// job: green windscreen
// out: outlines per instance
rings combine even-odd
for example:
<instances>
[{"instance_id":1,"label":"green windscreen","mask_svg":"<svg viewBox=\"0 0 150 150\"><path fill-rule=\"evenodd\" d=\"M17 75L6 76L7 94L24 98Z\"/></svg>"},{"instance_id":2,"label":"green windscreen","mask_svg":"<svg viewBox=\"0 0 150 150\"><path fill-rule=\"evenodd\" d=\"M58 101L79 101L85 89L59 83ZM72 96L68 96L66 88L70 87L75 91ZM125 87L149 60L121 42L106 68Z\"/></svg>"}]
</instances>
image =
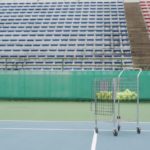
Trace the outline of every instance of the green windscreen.
<instances>
[{"instance_id":1,"label":"green windscreen","mask_svg":"<svg viewBox=\"0 0 150 150\"><path fill-rule=\"evenodd\" d=\"M117 77L119 73L119 71L91 71L63 72L59 72L37 71L1 71L0 74L0 98L3 99L51 99L49 100L56 99L69 99L67 100L75 99L79 100L78 99L82 100L91 99L92 97L93 81L96 79L107 79ZM140 99L143 100L150 100L150 91L149 93L150 85L150 71L143 71L140 77ZM127 78L132 76L136 78L136 71L129 71L123 75Z\"/></svg>"}]
</instances>

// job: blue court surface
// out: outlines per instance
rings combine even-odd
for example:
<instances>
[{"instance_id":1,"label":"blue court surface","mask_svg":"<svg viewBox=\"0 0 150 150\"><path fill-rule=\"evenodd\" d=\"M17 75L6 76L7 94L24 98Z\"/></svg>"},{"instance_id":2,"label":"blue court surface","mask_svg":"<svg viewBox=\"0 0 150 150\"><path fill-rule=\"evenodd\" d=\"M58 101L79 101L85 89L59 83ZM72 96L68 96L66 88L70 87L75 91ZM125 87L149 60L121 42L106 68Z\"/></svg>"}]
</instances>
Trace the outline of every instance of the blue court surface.
<instances>
[{"instance_id":1,"label":"blue court surface","mask_svg":"<svg viewBox=\"0 0 150 150\"><path fill-rule=\"evenodd\" d=\"M136 130L136 123L122 123L122 128L117 137L113 137L112 131L113 127L111 123L99 123L99 129L100 131L98 135L94 133L94 122L65 122L39 121L0 121L0 149L3 150L143 150L141 149L148 150L150 147L150 123L146 122L140 124L142 129L142 133L137 135Z\"/></svg>"}]
</instances>

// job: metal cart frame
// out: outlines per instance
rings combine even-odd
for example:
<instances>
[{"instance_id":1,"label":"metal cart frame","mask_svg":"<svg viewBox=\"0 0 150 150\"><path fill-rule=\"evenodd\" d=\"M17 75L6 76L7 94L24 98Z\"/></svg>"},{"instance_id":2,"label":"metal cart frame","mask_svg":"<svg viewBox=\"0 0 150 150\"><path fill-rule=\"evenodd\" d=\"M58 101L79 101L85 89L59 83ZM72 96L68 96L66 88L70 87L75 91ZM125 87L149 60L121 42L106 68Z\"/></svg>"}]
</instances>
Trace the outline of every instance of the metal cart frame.
<instances>
[{"instance_id":1,"label":"metal cart frame","mask_svg":"<svg viewBox=\"0 0 150 150\"><path fill-rule=\"evenodd\" d=\"M102 115L105 116L111 116L112 118L113 125L114 129L113 128L113 133L116 137L118 134L117 127L116 110L115 106L116 102L116 100L117 80L115 79L103 79L99 80L95 80L94 82L94 85L96 85L94 89L94 92L95 93L98 92L100 91L101 92L111 93L111 95L104 100L105 99L98 99L96 95L95 97L95 94L94 95L94 106L95 122L95 131L96 133L100 132L98 130L98 116Z\"/></svg>"},{"instance_id":2,"label":"metal cart frame","mask_svg":"<svg viewBox=\"0 0 150 150\"><path fill-rule=\"evenodd\" d=\"M121 83L122 76L124 72L133 70L138 71L135 81L136 81L135 83L137 96L136 99L137 106L136 107L136 130L139 135L141 133L141 129L139 125L139 89L139 80L142 70L143 69L137 68L129 68L122 70L119 74L117 78L109 79L110 80L104 79L95 80L93 84L97 86L98 83L98 90L107 91L107 90L112 92L111 102L112 106L112 108L110 104L109 106L111 110L109 115L112 115L113 117L113 126L114 124L113 135L116 136L117 136L119 131L120 131L121 126L120 123L121 116L120 111L120 103L119 98L117 101L117 92L119 92L120 91ZM106 111L104 109L106 109L107 111L108 108L104 106L104 107L102 111L100 110L98 110L102 108L97 105L102 105L102 102L97 99L96 95L97 89L94 88L94 101L95 105L94 105L95 123L95 132L98 133L98 115L106 115L108 114L103 114L101 113ZM109 89L105 87L106 88L104 88L100 85L104 83L108 83L111 84L111 88ZM116 101L117 103L117 110L116 107ZM100 111L100 113L98 112Z\"/></svg>"},{"instance_id":3,"label":"metal cart frame","mask_svg":"<svg viewBox=\"0 0 150 150\"><path fill-rule=\"evenodd\" d=\"M118 78L118 88L117 86L118 90L120 89L119 85L121 77L125 71L135 70L136 71L137 69L138 72L136 77L137 83L136 81L137 86L136 84L137 88L137 92L136 90L137 94L137 100L136 103L137 103L136 107L137 105L136 110L136 130L139 135L141 133L141 129L139 125L139 102L140 104L139 99L139 95L140 91L139 86L139 79L142 72L142 69L140 68L127 68L123 70L119 73ZM118 101L118 109L117 113L118 111L117 118L117 123L118 125L117 126L119 132L121 127L120 125L120 121L121 117L120 112L120 102L118 99L117 103Z\"/></svg>"}]
</instances>

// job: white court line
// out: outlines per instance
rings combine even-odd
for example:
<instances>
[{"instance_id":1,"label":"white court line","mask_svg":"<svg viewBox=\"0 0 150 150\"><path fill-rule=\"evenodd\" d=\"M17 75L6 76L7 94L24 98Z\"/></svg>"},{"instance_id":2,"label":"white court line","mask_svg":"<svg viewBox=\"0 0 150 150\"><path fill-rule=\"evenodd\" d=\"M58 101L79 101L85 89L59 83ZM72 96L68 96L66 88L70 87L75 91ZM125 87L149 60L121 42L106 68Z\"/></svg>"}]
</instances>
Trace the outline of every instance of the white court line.
<instances>
[{"instance_id":1,"label":"white court line","mask_svg":"<svg viewBox=\"0 0 150 150\"><path fill-rule=\"evenodd\" d=\"M94 130L90 129L70 129L72 128L68 129L54 128L55 129L51 128L0 128L0 130L19 130L26 131L24 130L29 131L87 131L85 132L90 131L92 132Z\"/></svg>"},{"instance_id":2,"label":"white court line","mask_svg":"<svg viewBox=\"0 0 150 150\"><path fill-rule=\"evenodd\" d=\"M50 121L46 120L48 121L41 120L37 121L39 120L0 120L0 122L25 122L29 123L27 122L31 123L29 122L34 123L39 123L37 122L42 123L94 123L94 121ZM132 122L128 121L130 122L126 121L121 121L121 123L126 124L134 124L137 122L130 121ZM107 121L105 121L107 122L103 121L99 121L98 123L111 123ZM150 122L140 122L140 124L150 124Z\"/></svg>"},{"instance_id":3,"label":"white court line","mask_svg":"<svg viewBox=\"0 0 150 150\"><path fill-rule=\"evenodd\" d=\"M123 121L120 123L127 124L136 124L138 122L129 122ZM150 124L150 122L139 122L139 124Z\"/></svg>"},{"instance_id":4,"label":"white court line","mask_svg":"<svg viewBox=\"0 0 150 150\"><path fill-rule=\"evenodd\" d=\"M91 146L91 150L96 150L97 140L97 135L98 137L97 132L96 134L94 130L94 133Z\"/></svg>"},{"instance_id":5,"label":"white court line","mask_svg":"<svg viewBox=\"0 0 150 150\"><path fill-rule=\"evenodd\" d=\"M87 129L89 128L85 129L73 129L69 128L71 129L56 128L0 128L0 130L16 130L20 131L18 130L22 131L20 130L25 131L76 131L74 132L79 131L83 132L82 131L88 132L87 131L93 132L92 131L94 130L92 129ZM110 130L106 129L99 129L99 132L112 132L112 130L108 129ZM136 132L136 130L121 130L123 131L119 131L122 132ZM148 132L149 134L150 130L143 130L140 132ZM96 135L97 135L94 131L94 135L93 137L94 139Z\"/></svg>"},{"instance_id":6,"label":"white court line","mask_svg":"<svg viewBox=\"0 0 150 150\"><path fill-rule=\"evenodd\" d=\"M29 123L27 122L32 123L39 123L37 122L42 123L91 123L94 121L50 121L46 120L48 121L41 120L37 121L39 120L0 120L0 122L25 122Z\"/></svg>"},{"instance_id":7,"label":"white court line","mask_svg":"<svg viewBox=\"0 0 150 150\"><path fill-rule=\"evenodd\" d=\"M127 130L122 130L119 132L136 132L136 130L129 130L125 129ZM104 130L106 129L102 129L98 131L103 132L112 132L112 130L106 130L108 129ZM150 130L141 130L141 132L145 132L150 133Z\"/></svg>"}]
</instances>

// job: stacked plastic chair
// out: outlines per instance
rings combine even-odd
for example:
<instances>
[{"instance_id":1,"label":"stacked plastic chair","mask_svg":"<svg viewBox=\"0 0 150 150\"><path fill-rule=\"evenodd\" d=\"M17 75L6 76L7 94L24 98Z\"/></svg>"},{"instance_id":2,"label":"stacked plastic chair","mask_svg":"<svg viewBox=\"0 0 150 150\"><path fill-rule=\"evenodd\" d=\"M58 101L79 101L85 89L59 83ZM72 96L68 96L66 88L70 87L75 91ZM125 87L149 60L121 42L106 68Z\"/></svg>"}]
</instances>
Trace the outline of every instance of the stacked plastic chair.
<instances>
[{"instance_id":1,"label":"stacked plastic chair","mask_svg":"<svg viewBox=\"0 0 150 150\"><path fill-rule=\"evenodd\" d=\"M41 2L36 1L26 2L0 2L0 68L8 70L22 70L20 69L29 70L80 70L118 70L127 67L132 67L132 59L128 34L126 23L123 0L100 0L98 1L81 1L63 2L59 1L51 2L47 1Z\"/></svg>"},{"instance_id":2,"label":"stacked plastic chair","mask_svg":"<svg viewBox=\"0 0 150 150\"><path fill-rule=\"evenodd\" d=\"M141 10L143 15L144 20L146 24L147 29L149 36L150 39L150 0L141 0L140 3Z\"/></svg>"}]
</instances>

